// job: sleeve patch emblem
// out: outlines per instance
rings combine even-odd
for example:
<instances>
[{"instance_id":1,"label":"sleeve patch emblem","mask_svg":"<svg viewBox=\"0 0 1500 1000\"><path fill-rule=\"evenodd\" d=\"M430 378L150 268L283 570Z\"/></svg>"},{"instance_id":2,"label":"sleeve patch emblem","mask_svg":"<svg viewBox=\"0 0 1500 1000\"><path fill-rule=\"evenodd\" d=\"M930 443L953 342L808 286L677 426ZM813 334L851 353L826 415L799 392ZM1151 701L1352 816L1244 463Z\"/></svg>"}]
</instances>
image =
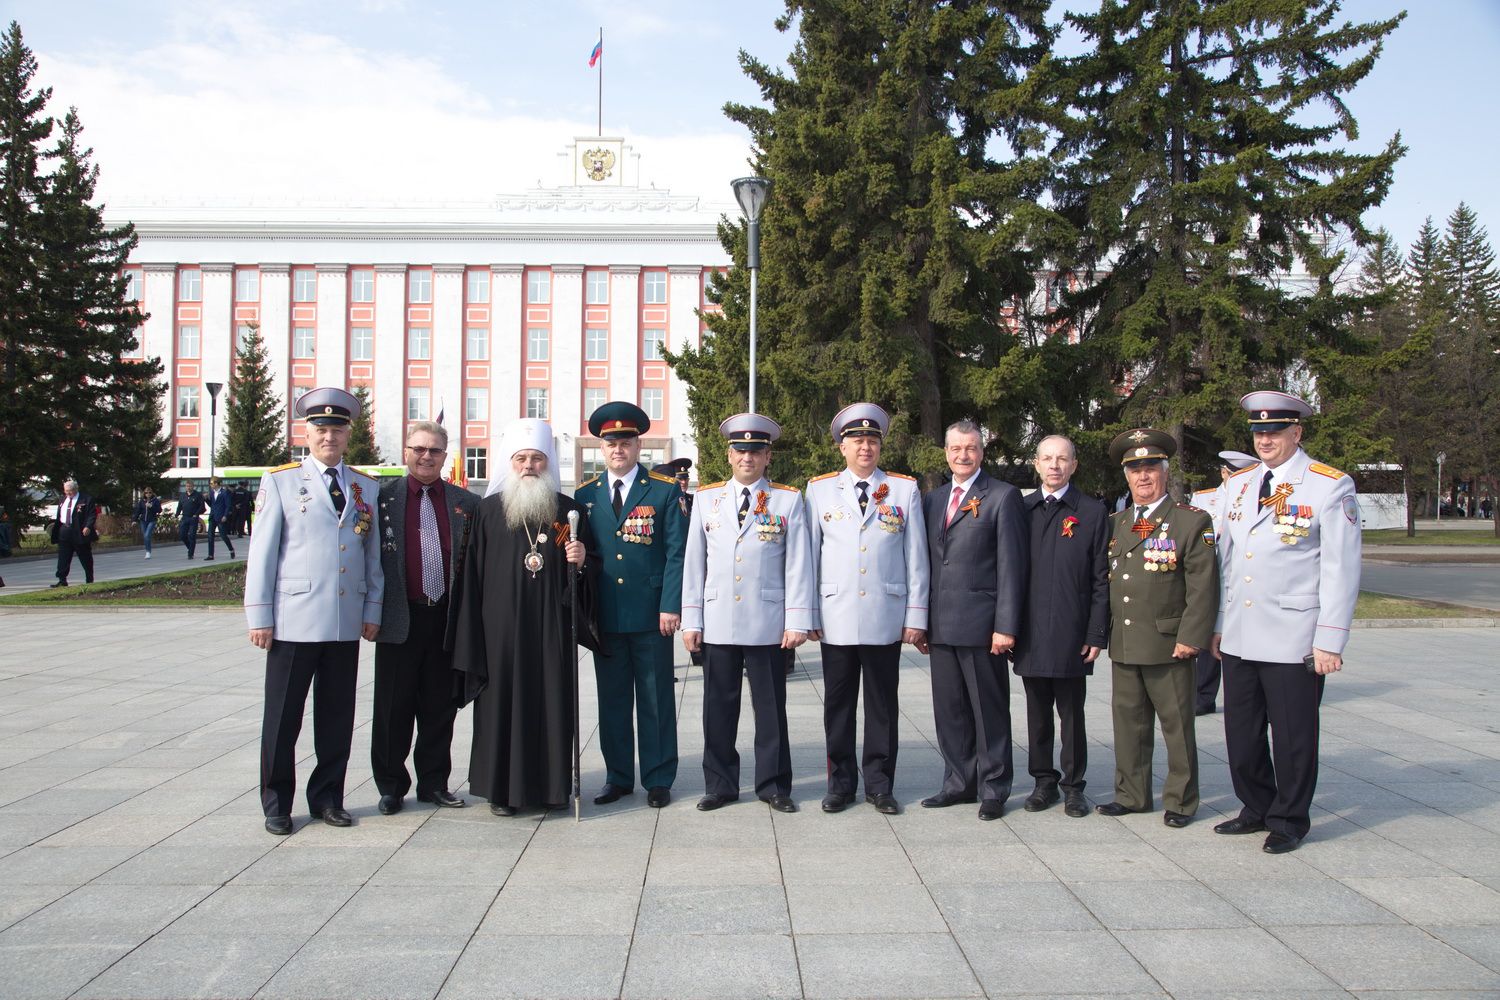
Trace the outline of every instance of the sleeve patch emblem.
<instances>
[{"instance_id":1,"label":"sleeve patch emblem","mask_svg":"<svg viewBox=\"0 0 1500 1000\"><path fill-rule=\"evenodd\" d=\"M1350 495L1344 497L1342 503L1342 510L1344 515L1351 525L1359 526L1360 522L1360 511L1356 496Z\"/></svg>"}]
</instances>

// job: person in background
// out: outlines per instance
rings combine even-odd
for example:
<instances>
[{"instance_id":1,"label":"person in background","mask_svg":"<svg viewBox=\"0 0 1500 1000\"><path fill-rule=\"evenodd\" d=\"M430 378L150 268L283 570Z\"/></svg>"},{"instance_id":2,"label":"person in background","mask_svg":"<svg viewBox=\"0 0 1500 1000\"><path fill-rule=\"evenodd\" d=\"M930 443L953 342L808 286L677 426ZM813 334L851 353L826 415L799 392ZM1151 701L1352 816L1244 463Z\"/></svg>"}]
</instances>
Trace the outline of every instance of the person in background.
<instances>
[{"instance_id":1,"label":"person in background","mask_svg":"<svg viewBox=\"0 0 1500 1000\"><path fill-rule=\"evenodd\" d=\"M133 521L141 527L146 560L152 556L154 533L161 510L161 501L156 496L153 489L149 486L144 488L141 498L136 501L133 517Z\"/></svg>"}]
</instances>

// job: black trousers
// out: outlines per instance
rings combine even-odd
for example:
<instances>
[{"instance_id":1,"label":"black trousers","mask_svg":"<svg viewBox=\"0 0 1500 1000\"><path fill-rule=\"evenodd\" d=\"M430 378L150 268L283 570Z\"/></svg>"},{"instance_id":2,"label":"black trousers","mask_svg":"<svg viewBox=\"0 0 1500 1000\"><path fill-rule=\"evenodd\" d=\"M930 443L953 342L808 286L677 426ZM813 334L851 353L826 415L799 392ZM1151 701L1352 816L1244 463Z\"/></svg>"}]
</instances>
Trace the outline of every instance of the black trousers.
<instances>
[{"instance_id":1,"label":"black trousers","mask_svg":"<svg viewBox=\"0 0 1500 1000\"><path fill-rule=\"evenodd\" d=\"M1310 808L1317 782L1320 709L1325 677L1308 671L1302 663L1275 663L1247 660L1225 652L1223 656L1224 703L1226 746L1234 791L1243 804L1240 817L1264 822L1269 830L1303 838L1310 828Z\"/></svg>"},{"instance_id":2,"label":"black trousers","mask_svg":"<svg viewBox=\"0 0 1500 1000\"><path fill-rule=\"evenodd\" d=\"M232 556L234 552L234 548L231 540L229 524L227 519L221 520L210 519L207 532L208 552L209 558L214 555L215 536L217 535L223 540L223 544L227 547Z\"/></svg>"},{"instance_id":3,"label":"black trousers","mask_svg":"<svg viewBox=\"0 0 1500 1000\"><path fill-rule=\"evenodd\" d=\"M316 765L306 784L307 803L314 816L323 808L343 806L344 787L353 731L359 641L293 642L274 640L268 652L261 752L261 795L265 816L290 815L295 791L296 742L301 730L305 702L310 687L314 698L313 713Z\"/></svg>"},{"instance_id":4,"label":"black trousers","mask_svg":"<svg viewBox=\"0 0 1500 1000\"><path fill-rule=\"evenodd\" d=\"M930 655L936 735L945 767L943 790L953 795L1003 801L1010 796L1013 780L1013 749L1009 703L1008 657L992 655L987 648L933 644Z\"/></svg>"},{"instance_id":5,"label":"black trousers","mask_svg":"<svg viewBox=\"0 0 1500 1000\"><path fill-rule=\"evenodd\" d=\"M453 699L452 655L442 649L449 605L446 598L436 605L408 602L410 628L405 643L377 643L375 655L371 763L375 784L382 795L403 796L413 786L406 764L415 728L416 740L413 760L418 795L446 790L452 766L451 743L457 708Z\"/></svg>"},{"instance_id":6,"label":"black trousers","mask_svg":"<svg viewBox=\"0 0 1500 1000\"><path fill-rule=\"evenodd\" d=\"M78 543L66 538L64 533L60 533L58 543L58 557L56 578L66 583L75 554L85 573L85 582L94 583L94 566L91 542Z\"/></svg>"},{"instance_id":7,"label":"black trousers","mask_svg":"<svg viewBox=\"0 0 1500 1000\"><path fill-rule=\"evenodd\" d=\"M1024 676L1022 680L1025 694L1028 725L1028 769L1038 788L1057 787L1082 793L1086 785L1084 777L1087 766L1087 743L1084 717L1087 677L1040 677ZM1055 735L1060 728L1061 745L1058 761L1061 771L1053 766ZM1055 707L1059 725L1056 729L1052 720Z\"/></svg>"},{"instance_id":8,"label":"black trousers","mask_svg":"<svg viewBox=\"0 0 1500 1000\"><path fill-rule=\"evenodd\" d=\"M1221 662L1208 648L1197 653L1196 664L1196 710L1203 712L1210 712L1216 707L1221 677Z\"/></svg>"},{"instance_id":9,"label":"black trousers","mask_svg":"<svg viewBox=\"0 0 1500 1000\"><path fill-rule=\"evenodd\" d=\"M853 795L859 786L859 774L855 765L855 732L862 677L864 682L864 720L862 766L866 794L891 794L898 749L898 695L900 641L884 645L821 645L821 657L825 688L824 714L828 767L828 793Z\"/></svg>"},{"instance_id":10,"label":"black trousers","mask_svg":"<svg viewBox=\"0 0 1500 1000\"><path fill-rule=\"evenodd\" d=\"M735 646L704 643L704 773L707 793L736 797L739 793L739 755L735 745L739 719L743 678L748 675L755 725L755 788L758 798L790 794L792 774L786 707L786 678L784 657L780 646Z\"/></svg>"},{"instance_id":11,"label":"black trousers","mask_svg":"<svg viewBox=\"0 0 1500 1000\"><path fill-rule=\"evenodd\" d=\"M187 517L179 524L179 536L187 551L187 558L192 559L195 555L198 533L198 519L194 517Z\"/></svg>"}]
</instances>

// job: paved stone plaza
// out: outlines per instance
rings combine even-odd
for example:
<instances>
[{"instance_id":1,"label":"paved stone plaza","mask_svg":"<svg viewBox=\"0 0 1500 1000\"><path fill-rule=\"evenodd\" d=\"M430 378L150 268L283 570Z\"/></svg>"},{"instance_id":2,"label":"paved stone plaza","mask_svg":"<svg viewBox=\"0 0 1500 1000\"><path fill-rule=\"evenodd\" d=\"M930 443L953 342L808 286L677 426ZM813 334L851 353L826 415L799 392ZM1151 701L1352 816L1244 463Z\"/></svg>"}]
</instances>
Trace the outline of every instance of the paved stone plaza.
<instances>
[{"instance_id":1,"label":"paved stone plaza","mask_svg":"<svg viewBox=\"0 0 1500 1000\"><path fill-rule=\"evenodd\" d=\"M909 808L889 818L862 804L839 816L822 815L821 683L815 646L804 650L788 696L800 814L776 816L752 797L711 815L693 809L702 787L699 671L680 668L682 767L670 807L651 811L641 794L584 813L496 819L483 807L439 812L413 802L397 817L380 817L367 767L372 647L366 644L348 802L358 825L339 831L300 817L289 839L264 834L256 789L262 665L237 611L0 611L0 627L0 998L799 997L1101 996L1500 997L1500 681L1490 629L1359 629L1325 699L1322 773L1310 839L1290 856L1263 855L1259 837L1216 837L1212 823L1237 811L1224 762L1221 716L1198 720L1205 808L1187 830L1165 829L1158 813L1116 819L1021 811L1027 778L1020 683L1013 683L1018 780L1004 820L980 824L971 806L930 812L915 805L940 782L924 657L908 654L902 678L903 740L896 793ZM1112 797L1107 665L1089 692L1091 800ZM585 752L585 793L602 784L602 763L591 741ZM463 774L470 730L465 710L454 745L458 777ZM592 730L592 672L585 663L584 732Z\"/></svg>"}]
</instances>

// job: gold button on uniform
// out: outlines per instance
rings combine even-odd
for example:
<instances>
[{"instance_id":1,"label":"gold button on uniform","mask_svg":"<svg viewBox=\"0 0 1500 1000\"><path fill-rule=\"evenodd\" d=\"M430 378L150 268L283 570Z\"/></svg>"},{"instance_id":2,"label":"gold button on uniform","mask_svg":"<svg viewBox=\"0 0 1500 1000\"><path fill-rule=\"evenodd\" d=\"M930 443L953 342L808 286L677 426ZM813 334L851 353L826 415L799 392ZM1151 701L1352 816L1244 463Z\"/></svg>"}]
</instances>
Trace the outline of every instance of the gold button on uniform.
<instances>
[{"instance_id":1,"label":"gold button on uniform","mask_svg":"<svg viewBox=\"0 0 1500 1000\"><path fill-rule=\"evenodd\" d=\"M858 595L862 597L867 595L865 590L860 590Z\"/></svg>"},{"instance_id":2,"label":"gold button on uniform","mask_svg":"<svg viewBox=\"0 0 1500 1000\"><path fill-rule=\"evenodd\" d=\"M737 574L735 577L735 581L737 582L741 582L742 578L742 576Z\"/></svg>"},{"instance_id":3,"label":"gold button on uniform","mask_svg":"<svg viewBox=\"0 0 1500 1000\"><path fill-rule=\"evenodd\" d=\"M1129 603L1130 601L1130 597L1125 595L1122 599L1123 604L1124 603Z\"/></svg>"},{"instance_id":4,"label":"gold button on uniform","mask_svg":"<svg viewBox=\"0 0 1500 1000\"><path fill-rule=\"evenodd\" d=\"M1252 577L1248 576L1248 575L1244 577L1244 581L1247 583L1252 583Z\"/></svg>"},{"instance_id":5,"label":"gold button on uniform","mask_svg":"<svg viewBox=\"0 0 1500 1000\"><path fill-rule=\"evenodd\" d=\"M344 596L346 592L342 588L338 591L340 596Z\"/></svg>"},{"instance_id":6,"label":"gold button on uniform","mask_svg":"<svg viewBox=\"0 0 1500 1000\"><path fill-rule=\"evenodd\" d=\"M345 567L340 566L340 573L342 574L346 572L346 567Z\"/></svg>"},{"instance_id":7,"label":"gold button on uniform","mask_svg":"<svg viewBox=\"0 0 1500 1000\"><path fill-rule=\"evenodd\" d=\"M1251 600L1247 599L1243 604L1247 607L1251 607L1253 602Z\"/></svg>"},{"instance_id":8,"label":"gold button on uniform","mask_svg":"<svg viewBox=\"0 0 1500 1000\"><path fill-rule=\"evenodd\" d=\"M617 560L623 560L623 554L621 553L617 553Z\"/></svg>"},{"instance_id":9,"label":"gold button on uniform","mask_svg":"<svg viewBox=\"0 0 1500 1000\"><path fill-rule=\"evenodd\" d=\"M1130 619L1124 619L1124 624L1128 626L1132 623Z\"/></svg>"},{"instance_id":10,"label":"gold button on uniform","mask_svg":"<svg viewBox=\"0 0 1500 1000\"><path fill-rule=\"evenodd\" d=\"M625 581L621 578L617 578L617 584L623 585Z\"/></svg>"},{"instance_id":11,"label":"gold button on uniform","mask_svg":"<svg viewBox=\"0 0 1500 1000\"><path fill-rule=\"evenodd\" d=\"M741 601L741 596L737 594L734 596L734 600L737 602Z\"/></svg>"},{"instance_id":12,"label":"gold button on uniform","mask_svg":"<svg viewBox=\"0 0 1500 1000\"><path fill-rule=\"evenodd\" d=\"M860 553L861 552L865 552L868 548L862 544L859 548Z\"/></svg>"},{"instance_id":13,"label":"gold button on uniform","mask_svg":"<svg viewBox=\"0 0 1500 1000\"><path fill-rule=\"evenodd\" d=\"M1129 580L1130 577L1128 573L1122 575L1122 580Z\"/></svg>"},{"instance_id":14,"label":"gold button on uniform","mask_svg":"<svg viewBox=\"0 0 1500 1000\"><path fill-rule=\"evenodd\" d=\"M867 569L862 567L860 570L860 574L864 576L867 572Z\"/></svg>"},{"instance_id":15,"label":"gold button on uniform","mask_svg":"<svg viewBox=\"0 0 1500 1000\"><path fill-rule=\"evenodd\" d=\"M341 543L340 547L340 551L346 551L347 546Z\"/></svg>"}]
</instances>

